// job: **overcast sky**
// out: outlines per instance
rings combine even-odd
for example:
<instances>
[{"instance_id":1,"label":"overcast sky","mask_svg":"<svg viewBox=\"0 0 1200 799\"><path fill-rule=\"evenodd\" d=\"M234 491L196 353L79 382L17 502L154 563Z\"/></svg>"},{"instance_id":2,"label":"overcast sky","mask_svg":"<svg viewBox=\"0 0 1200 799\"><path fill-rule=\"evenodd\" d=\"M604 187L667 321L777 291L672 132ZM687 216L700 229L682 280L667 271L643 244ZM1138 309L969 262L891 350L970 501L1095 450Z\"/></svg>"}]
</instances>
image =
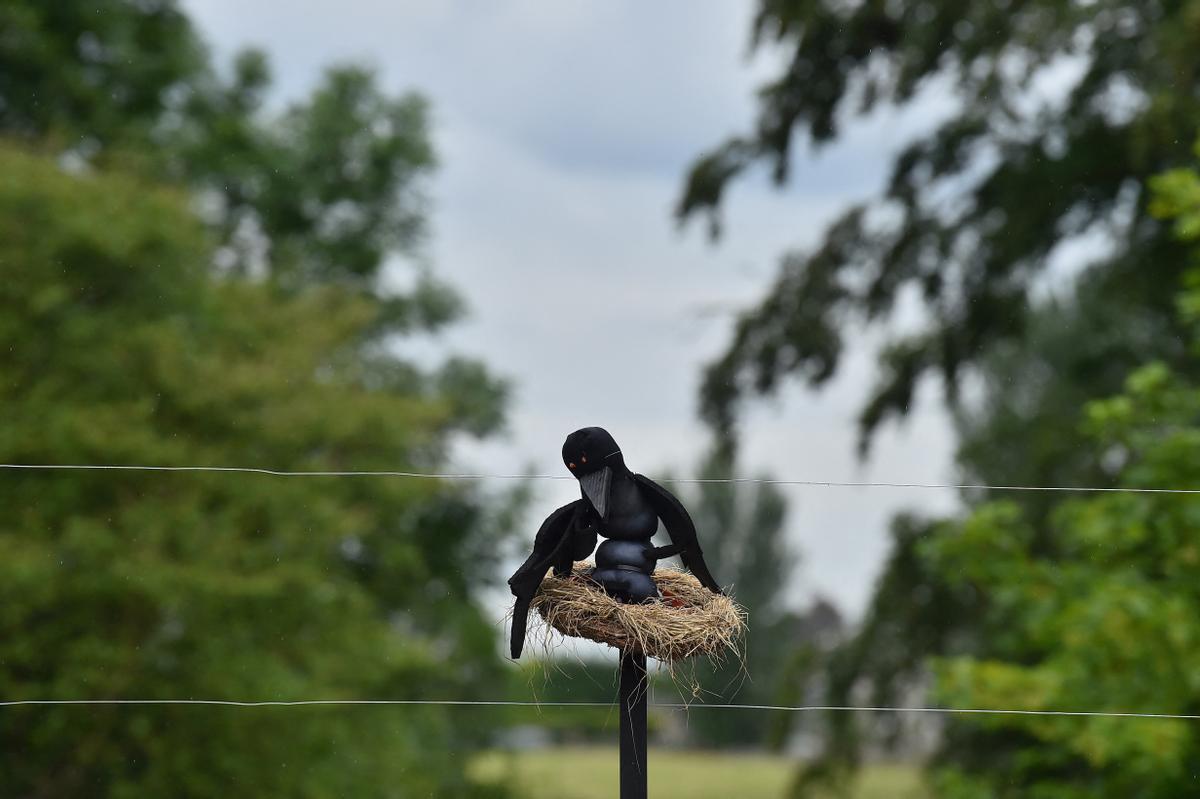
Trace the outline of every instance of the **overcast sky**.
<instances>
[{"instance_id":1,"label":"overcast sky","mask_svg":"<svg viewBox=\"0 0 1200 799\"><path fill-rule=\"evenodd\" d=\"M729 2L443 2L185 0L220 59L250 43L269 51L283 96L303 94L328 63L351 61L376 66L390 91L419 90L432 101L441 167L432 183L432 234L426 254L438 273L465 294L472 316L440 341L445 349L478 356L514 383L509 433L501 440L463 450L458 468L498 472L563 470L557 454L568 431L593 423L611 429L635 471L690 473L706 440L695 411L700 369L727 341L732 311L762 296L785 249L809 247L840 209L880 188L892 153L929 123L936 101L899 116L887 112L849 126L840 144L817 155L800 152L790 187L778 191L760 176L737 186L727 204L726 236L714 246L698 224L680 232L669 214L689 160L752 120L754 89L769 67L769 55L752 62L746 50L752 4ZM860 340L834 384L818 395L793 385L777 400L757 404L746 423L744 472L792 479L939 482L951 477L952 437L933 397L902 428L885 431L866 465L856 461L854 416L872 379L870 346ZM790 537L802 556L794 596L825 593L853 615L861 612L886 551L888 518L901 508L940 512L953 506L954 496L945 491L791 487ZM529 541L542 515L579 494L573 482L540 482L528 533Z\"/></svg>"}]
</instances>

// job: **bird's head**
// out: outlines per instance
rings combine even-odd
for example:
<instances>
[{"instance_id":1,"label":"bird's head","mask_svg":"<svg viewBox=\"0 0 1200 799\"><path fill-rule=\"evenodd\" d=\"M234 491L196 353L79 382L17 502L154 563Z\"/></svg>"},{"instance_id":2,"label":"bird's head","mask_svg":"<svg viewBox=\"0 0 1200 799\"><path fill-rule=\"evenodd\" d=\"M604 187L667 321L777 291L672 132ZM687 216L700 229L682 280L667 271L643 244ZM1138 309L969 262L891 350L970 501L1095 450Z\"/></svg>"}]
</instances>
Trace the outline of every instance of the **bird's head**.
<instances>
[{"instance_id":1,"label":"bird's head","mask_svg":"<svg viewBox=\"0 0 1200 799\"><path fill-rule=\"evenodd\" d=\"M584 495L600 516L605 519L609 503L609 495L614 471L624 471L625 467L621 450L609 432L599 427L586 427L571 433L564 443L562 453L564 463L573 476L579 480Z\"/></svg>"}]
</instances>

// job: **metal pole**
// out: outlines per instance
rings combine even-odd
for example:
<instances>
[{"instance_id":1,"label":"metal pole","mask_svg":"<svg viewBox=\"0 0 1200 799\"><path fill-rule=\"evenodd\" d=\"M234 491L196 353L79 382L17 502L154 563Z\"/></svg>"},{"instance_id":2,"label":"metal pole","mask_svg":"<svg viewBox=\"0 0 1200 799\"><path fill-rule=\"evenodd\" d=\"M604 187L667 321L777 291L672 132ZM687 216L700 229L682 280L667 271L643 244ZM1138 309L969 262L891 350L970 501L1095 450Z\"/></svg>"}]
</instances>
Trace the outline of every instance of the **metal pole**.
<instances>
[{"instance_id":1,"label":"metal pole","mask_svg":"<svg viewBox=\"0 0 1200 799\"><path fill-rule=\"evenodd\" d=\"M647 706L648 684L646 674L646 658L643 653L622 651L620 661L619 695L620 699L620 799L647 799Z\"/></svg>"}]
</instances>

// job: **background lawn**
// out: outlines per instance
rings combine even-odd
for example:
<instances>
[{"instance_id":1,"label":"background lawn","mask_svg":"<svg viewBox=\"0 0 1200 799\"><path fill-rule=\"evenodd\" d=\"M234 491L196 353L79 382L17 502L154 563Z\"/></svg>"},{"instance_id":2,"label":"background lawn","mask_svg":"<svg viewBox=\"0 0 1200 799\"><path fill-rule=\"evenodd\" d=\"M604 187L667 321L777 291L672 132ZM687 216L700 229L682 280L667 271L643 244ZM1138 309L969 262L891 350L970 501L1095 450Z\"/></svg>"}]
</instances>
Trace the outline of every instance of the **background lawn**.
<instances>
[{"instance_id":1,"label":"background lawn","mask_svg":"<svg viewBox=\"0 0 1200 799\"><path fill-rule=\"evenodd\" d=\"M727 799L734 796L762 798L783 797L796 772L795 761L771 755L662 750L651 750L650 795L656 799ZM491 782L510 780L518 795L534 799L611 799L618 794L618 761L615 747L549 749L520 752L490 752L476 761L472 770L479 779ZM905 765L875 765L866 769L852 795L856 799L921 799L928 795L922 789L918 769Z\"/></svg>"}]
</instances>

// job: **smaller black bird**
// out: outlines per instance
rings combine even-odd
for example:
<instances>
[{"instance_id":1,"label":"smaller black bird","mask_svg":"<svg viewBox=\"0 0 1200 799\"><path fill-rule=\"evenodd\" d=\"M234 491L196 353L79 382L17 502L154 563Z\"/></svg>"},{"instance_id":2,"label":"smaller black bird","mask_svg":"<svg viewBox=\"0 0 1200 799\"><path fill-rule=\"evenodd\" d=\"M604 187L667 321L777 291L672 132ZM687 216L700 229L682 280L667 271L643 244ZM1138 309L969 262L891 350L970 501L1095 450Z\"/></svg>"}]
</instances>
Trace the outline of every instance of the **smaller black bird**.
<instances>
[{"instance_id":1,"label":"smaller black bird","mask_svg":"<svg viewBox=\"0 0 1200 799\"><path fill-rule=\"evenodd\" d=\"M642 602L659 596L652 576L657 560L676 554L704 586L717 594L722 591L704 562L693 521L677 498L647 477L630 472L613 437L601 427L587 427L569 434L562 449L563 462L580 483L582 498L556 510L543 522L535 538L533 552L508 581L515 598L510 654L519 659L524 644L527 616L531 601L547 571L553 568L557 577L570 574L574 561L588 557L596 546L598 535L606 539L596 550L596 568L590 575L606 592L624 602ZM651 541L661 519L673 543L656 549Z\"/></svg>"}]
</instances>

